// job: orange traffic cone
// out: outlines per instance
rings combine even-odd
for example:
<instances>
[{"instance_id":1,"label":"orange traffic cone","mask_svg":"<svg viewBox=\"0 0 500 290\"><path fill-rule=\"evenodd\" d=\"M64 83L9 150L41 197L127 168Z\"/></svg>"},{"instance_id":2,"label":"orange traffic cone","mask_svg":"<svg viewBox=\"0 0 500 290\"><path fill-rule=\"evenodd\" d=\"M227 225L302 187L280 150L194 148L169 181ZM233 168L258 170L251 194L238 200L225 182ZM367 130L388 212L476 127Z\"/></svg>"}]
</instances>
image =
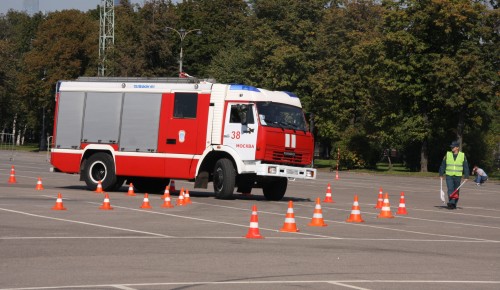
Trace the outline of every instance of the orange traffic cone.
<instances>
[{"instance_id":1,"label":"orange traffic cone","mask_svg":"<svg viewBox=\"0 0 500 290\"><path fill-rule=\"evenodd\" d=\"M44 189L41 178L39 176L38 179L37 184L35 189L38 190L44 190Z\"/></svg>"},{"instance_id":2,"label":"orange traffic cone","mask_svg":"<svg viewBox=\"0 0 500 290\"><path fill-rule=\"evenodd\" d=\"M170 185L170 190L171 194L174 194L176 190L175 185L175 181L173 180L171 180Z\"/></svg>"},{"instance_id":3,"label":"orange traffic cone","mask_svg":"<svg viewBox=\"0 0 500 290\"><path fill-rule=\"evenodd\" d=\"M385 193L383 204L383 206L380 213L377 217L378 218L394 218L394 217L391 212L390 207L389 199L388 197L388 193Z\"/></svg>"},{"instance_id":4,"label":"orange traffic cone","mask_svg":"<svg viewBox=\"0 0 500 290\"><path fill-rule=\"evenodd\" d=\"M245 237L249 239L262 239L264 238L262 235L261 236L259 231L258 220L257 209L256 205L253 205L252 209L252 213L251 215L249 231Z\"/></svg>"},{"instance_id":5,"label":"orange traffic cone","mask_svg":"<svg viewBox=\"0 0 500 290\"><path fill-rule=\"evenodd\" d=\"M379 209L381 209L383 206L383 192L381 187L380 186L378 197L377 203L374 208Z\"/></svg>"},{"instance_id":6,"label":"orange traffic cone","mask_svg":"<svg viewBox=\"0 0 500 290\"><path fill-rule=\"evenodd\" d=\"M147 209L152 209L151 204L150 206L149 200L148 193L145 193L144 196L143 202L140 208Z\"/></svg>"},{"instance_id":7,"label":"orange traffic cone","mask_svg":"<svg viewBox=\"0 0 500 290\"><path fill-rule=\"evenodd\" d=\"M162 206L164 208L171 208L175 207L171 204L170 192L169 194L168 189L166 189L164 195L164 202Z\"/></svg>"},{"instance_id":8,"label":"orange traffic cone","mask_svg":"<svg viewBox=\"0 0 500 290\"><path fill-rule=\"evenodd\" d=\"M185 205L190 204L192 204L192 202L190 198L189 190L187 188L184 195L184 203Z\"/></svg>"},{"instance_id":9,"label":"orange traffic cone","mask_svg":"<svg viewBox=\"0 0 500 290\"><path fill-rule=\"evenodd\" d=\"M297 232L299 231L296 224L294 216L293 203L292 201L289 201L288 207L286 215L284 224L280 231L283 232Z\"/></svg>"},{"instance_id":10,"label":"orange traffic cone","mask_svg":"<svg viewBox=\"0 0 500 290\"><path fill-rule=\"evenodd\" d=\"M8 182L11 183L17 183L17 181L15 175L15 169L13 165L12 164L11 169L9 180Z\"/></svg>"},{"instance_id":11,"label":"orange traffic cone","mask_svg":"<svg viewBox=\"0 0 500 290\"><path fill-rule=\"evenodd\" d=\"M53 210L66 210L66 209L63 204L62 197L61 193L58 193L58 197L57 198L56 203L52 209Z\"/></svg>"},{"instance_id":12,"label":"orange traffic cone","mask_svg":"<svg viewBox=\"0 0 500 290\"><path fill-rule=\"evenodd\" d=\"M164 200L168 192L169 195L170 193L170 187L168 184L165 188L163 196L162 195L161 199Z\"/></svg>"},{"instance_id":13,"label":"orange traffic cone","mask_svg":"<svg viewBox=\"0 0 500 290\"><path fill-rule=\"evenodd\" d=\"M317 198L312 220L311 221L308 225L311 226L327 226L323 219L321 206L320 203L320 198Z\"/></svg>"},{"instance_id":14,"label":"orange traffic cone","mask_svg":"<svg viewBox=\"0 0 500 290\"><path fill-rule=\"evenodd\" d=\"M330 183L328 183L327 188L325 199L324 198L323 202L328 203L335 203L332 198L332 194L331 187Z\"/></svg>"},{"instance_id":15,"label":"orange traffic cone","mask_svg":"<svg viewBox=\"0 0 500 290\"><path fill-rule=\"evenodd\" d=\"M97 187L95 191L97 193L104 193L102 186L102 183L100 179L98 182L98 183Z\"/></svg>"},{"instance_id":16,"label":"orange traffic cone","mask_svg":"<svg viewBox=\"0 0 500 290\"><path fill-rule=\"evenodd\" d=\"M182 188L180 192L177 200L176 203L177 206L182 206L186 205L184 201L184 189Z\"/></svg>"},{"instance_id":17,"label":"orange traffic cone","mask_svg":"<svg viewBox=\"0 0 500 290\"><path fill-rule=\"evenodd\" d=\"M336 176L335 179L338 180L339 180L339 173L337 168L336 172Z\"/></svg>"},{"instance_id":18,"label":"orange traffic cone","mask_svg":"<svg viewBox=\"0 0 500 290\"><path fill-rule=\"evenodd\" d=\"M350 216L349 217L346 221L347 222L364 222L364 221L361 216L360 208L357 195L355 195L353 204Z\"/></svg>"},{"instance_id":19,"label":"orange traffic cone","mask_svg":"<svg viewBox=\"0 0 500 290\"><path fill-rule=\"evenodd\" d=\"M404 192L401 192L400 195L400 200L398 210L396 213L397 214L406 215L408 214L406 209L405 202Z\"/></svg>"},{"instance_id":20,"label":"orange traffic cone","mask_svg":"<svg viewBox=\"0 0 500 290\"><path fill-rule=\"evenodd\" d=\"M130 183L129 186L127 194L127 196L136 196L135 191L134 193L134 188L133 183Z\"/></svg>"},{"instance_id":21,"label":"orange traffic cone","mask_svg":"<svg viewBox=\"0 0 500 290\"><path fill-rule=\"evenodd\" d=\"M99 208L99 209L104 210L112 210L113 208L111 207L109 198L108 193L105 193L105 197L103 203Z\"/></svg>"}]
</instances>

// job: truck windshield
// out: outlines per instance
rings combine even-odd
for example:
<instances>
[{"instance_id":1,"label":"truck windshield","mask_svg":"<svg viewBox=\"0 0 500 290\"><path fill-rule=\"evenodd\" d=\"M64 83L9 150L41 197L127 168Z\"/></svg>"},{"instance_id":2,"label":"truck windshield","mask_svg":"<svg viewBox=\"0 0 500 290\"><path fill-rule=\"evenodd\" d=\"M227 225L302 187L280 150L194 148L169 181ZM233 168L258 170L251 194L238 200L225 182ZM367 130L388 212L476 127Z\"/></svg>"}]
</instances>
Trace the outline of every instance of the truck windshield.
<instances>
[{"instance_id":1,"label":"truck windshield","mask_svg":"<svg viewBox=\"0 0 500 290\"><path fill-rule=\"evenodd\" d=\"M307 131L306 123L303 112L301 108L279 103L269 102L256 102L260 124L264 126L276 127L286 129L291 129L296 130Z\"/></svg>"}]
</instances>

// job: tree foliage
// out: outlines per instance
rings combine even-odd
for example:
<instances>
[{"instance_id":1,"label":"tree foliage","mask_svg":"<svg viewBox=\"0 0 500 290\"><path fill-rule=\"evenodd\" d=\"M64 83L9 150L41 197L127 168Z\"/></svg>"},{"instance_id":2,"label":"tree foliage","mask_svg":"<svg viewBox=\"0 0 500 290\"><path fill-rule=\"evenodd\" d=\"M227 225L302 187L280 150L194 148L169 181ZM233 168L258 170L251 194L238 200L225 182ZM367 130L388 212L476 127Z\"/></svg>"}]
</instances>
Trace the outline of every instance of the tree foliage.
<instances>
[{"instance_id":1,"label":"tree foliage","mask_svg":"<svg viewBox=\"0 0 500 290\"><path fill-rule=\"evenodd\" d=\"M396 149L402 162L412 170L436 170L449 142L453 140L461 141L471 163L479 163L488 170L493 168L493 155L500 142L499 114L500 20L497 1L445 0L356 0L273 0L188 0L176 3L170 0L145 1L143 6L122 0L115 8L115 44L108 57L110 61L107 73L112 76L177 76L179 68L179 52L183 50L183 69L191 75L213 78L226 83L242 83L271 89L291 91L300 96L305 109L311 117L317 141L330 150L336 158L337 147L341 152L341 167L373 167L386 149ZM99 8L86 12L70 10L30 16L12 11L0 17L0 128L32 141L39 141L42 114L47 114L46 125L50 127L54 106L54 91L57 81L97 75L99 22ZM174 29L191 31L182 41ZM194 29L201 29L203 35L197 36Z\"/></svg>"}]
</instances>

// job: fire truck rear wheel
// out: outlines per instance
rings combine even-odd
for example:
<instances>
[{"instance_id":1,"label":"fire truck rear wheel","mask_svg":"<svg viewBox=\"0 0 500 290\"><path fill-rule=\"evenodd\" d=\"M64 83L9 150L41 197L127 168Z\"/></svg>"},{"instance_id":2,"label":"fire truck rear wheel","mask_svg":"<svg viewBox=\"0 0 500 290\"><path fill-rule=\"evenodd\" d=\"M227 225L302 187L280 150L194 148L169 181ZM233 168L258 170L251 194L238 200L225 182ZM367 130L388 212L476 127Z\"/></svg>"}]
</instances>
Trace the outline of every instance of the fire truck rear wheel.
<instances>
[{"instance_id":1,"label":"fire truck rear wheel","mask_svg":"<svg viewBox=\"0 0 500 290\"><path fill-rule=\"evenodd\" d=\"M108 154L101 152L92 155L86 160L84 169L83 174L83 178L87 185L90 190L95 190L97 187L98 181L101 181L102 188L106 191L110 191L115 186L117 182L117 178L115 172L114 162L112 157Z\"/></svg>"},{"instance_id":2,"label":"fire truck rear wheel","mask_svg":"<svg viewBox=\"0 0 500 290\"><path fill-rule=\"evenodd\" d=\"M213 185L216 198L223 199L228 199L232 198L235 186L236 180L236 172L232 162L226 158L222 158L216 162L214 169L213 178Z\"/></svg>"},{"instance_id":3,"label":"fire truck rear wheel","mask_svg":"<svg viewBox=\"0 0 500 290\"><path fill-rule=\"evenodd\" d=\"M262 190L264 195L267 200L276 201L278 201L282 199L286 192L287 186L287 178L277 177L273 177L275 178L270 178L263 186Z\"/></svg>"}]
</instances>

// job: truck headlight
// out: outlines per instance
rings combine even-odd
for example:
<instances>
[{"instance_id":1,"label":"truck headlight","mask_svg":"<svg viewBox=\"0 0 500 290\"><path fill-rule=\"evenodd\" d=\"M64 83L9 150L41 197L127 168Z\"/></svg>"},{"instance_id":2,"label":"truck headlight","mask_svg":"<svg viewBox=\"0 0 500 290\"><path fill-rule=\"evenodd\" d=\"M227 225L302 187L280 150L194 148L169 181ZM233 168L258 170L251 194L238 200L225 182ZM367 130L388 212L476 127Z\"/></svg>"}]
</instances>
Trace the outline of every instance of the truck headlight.
<instances>
[{"instance_id":1,"label":"truck headlight","mask_svg":"<svg viewBox=\"0 0 500 290\"><path fill-rule=\"evenodd\" d=\"M269 166L268 169L268 173L271 174L277 174L277 167L273 166Z\"/></svg>"},{"instance_id":2,"label":"truck headlight","mask_svg":"<svg viewBox=\"0 0 500 290\"><path fill-rule=\"evenodd\" d=\"M313 178L314 176L314 171L311 171L307 170L306 173L306 177L308 177Z\"/></svg>"}]
</instances>

